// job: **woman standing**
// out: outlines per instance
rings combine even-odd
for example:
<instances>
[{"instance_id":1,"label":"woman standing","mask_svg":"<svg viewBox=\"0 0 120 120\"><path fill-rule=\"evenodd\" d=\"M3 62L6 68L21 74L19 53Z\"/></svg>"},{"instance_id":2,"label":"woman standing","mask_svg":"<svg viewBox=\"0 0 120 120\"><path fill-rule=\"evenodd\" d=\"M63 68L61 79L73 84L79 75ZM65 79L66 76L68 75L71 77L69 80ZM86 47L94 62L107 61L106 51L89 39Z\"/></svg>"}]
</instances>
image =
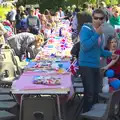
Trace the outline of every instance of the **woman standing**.
<instances>
[{"instance_id":1,"label":"woman standing","mask_svg":"<svg viewBox=\"0 0 120 120\"><path fill-rule=\"evenodd\" d=\"M110 52L106 50L103 49L104 37L103 35L102 26L105 20L105 14L102 9L97 9L93 12L92 17L92 24L84 24L81 29L80 34L80 45L79 60L80 72L83 84L84 90L84 97L83 112L88 112L92 107L92 105L98 102L98 94L100 91L101 84L100 67L100 57L108 57L112 56L112 52ZM115 55L112 57L116 57Z\"/></svg>"}]
</instances>

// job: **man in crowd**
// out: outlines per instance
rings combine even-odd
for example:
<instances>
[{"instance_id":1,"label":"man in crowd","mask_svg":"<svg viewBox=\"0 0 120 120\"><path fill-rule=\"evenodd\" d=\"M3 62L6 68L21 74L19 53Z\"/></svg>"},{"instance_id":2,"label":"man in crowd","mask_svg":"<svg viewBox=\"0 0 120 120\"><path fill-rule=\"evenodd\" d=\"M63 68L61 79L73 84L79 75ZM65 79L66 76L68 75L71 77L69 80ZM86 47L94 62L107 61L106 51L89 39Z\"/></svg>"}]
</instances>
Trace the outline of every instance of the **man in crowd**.
<instances>
[{"instance_id":1,"label":"man in crowd","mask_svg":"<svg viewBox=\"0 0 120 120\"><path fill-rule=\"evenodd\" d=\"M37 34L39 34L41 28L41 24L39 18L35 15L35 11L33 7L30 11L30 15L27 17L27 21L28 31L30 31L30 33Z\"/></svg>"},{"instance_id":2,"label":"man in crowd","mask_svg":"<svg viewBox=\"0 0 120 120\"><path fill-rule=\"evenodd\" d=\"M88 3L84 3L83 6L83 11L77 14L78 24L78 33L79 33L83 24L86 23L90 22L91 23L92 22L92 18L91 14L92 14L90 10L89 12L89 4Z\"/></svg>"},{"instance_id":3,"label":"man in crowd","mask_svg":"<svg viewBox=\"0 0 120 120\"><path fill-rule=\"evenodd\" d=\"M64 12L63 12L61 7L60 6L58 13L59 18L61 19L65 17Z\"/></svg>"}]
</instances>

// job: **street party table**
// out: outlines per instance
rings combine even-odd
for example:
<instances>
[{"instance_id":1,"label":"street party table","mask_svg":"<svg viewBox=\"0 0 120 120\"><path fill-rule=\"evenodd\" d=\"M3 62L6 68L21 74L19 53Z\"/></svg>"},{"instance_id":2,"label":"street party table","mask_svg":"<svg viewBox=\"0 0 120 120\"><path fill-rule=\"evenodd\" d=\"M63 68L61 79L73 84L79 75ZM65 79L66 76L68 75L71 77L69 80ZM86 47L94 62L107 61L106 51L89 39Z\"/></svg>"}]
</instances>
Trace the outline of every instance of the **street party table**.
<instances>
[{"instance_id":1,"label":"street party table","mask_svg":"<svg viewBox=\"0 0 120 120\"><path fill-rule=\"evenodd\" d=\"M39 52L35 59L36 60L32 62L26 66L24 72L20 77L19 79L13 82L11 91L14 95L19 94L36 94L55 95L57 96L57 100L58 108L59 119L61 119L60 106L59 95L67 95L69 100L73 93L74 93L71 78L71 73L68 72L68 70L70 66L70 56L71 58L70 52L73 45L72 43L71 36L71 29L69 26L69 25L68 21L62 21L58 26L54 34L51 34L48 39L46 44L43 48L42 51ZM61 33L57 33L61 31ZM37 80L37 84L36 82Z\"/></svg>"},{"instance_id":2,"label":"street party table","mask_svg":"<svg viewBox=\"0 0 120 120\"><path fill-rule=\"evenodd\" d=\"M70 73L58 74L53 73L51 74L47 73L31 72L27 72L23 73L19 79L13 82L11 91L13 95L20 94L34 94L51 95L56 95L57 99L57 105L59 120L61 120L61 116L60 103L59 95L68 95L69 93L69 97L68 98L72 95L73 91L73 89L71 79L71 75ZM37 75L44 76L56 76L60 78L61 80L60 84L58 85L50 85L34 84L33 82L34 76L39 76Z\"/></svg>"},{"instance_id":3,"label":"street party table","mask_svg":"<svg viewBox=\"0 0 120 120\"><path fill-rule=\"evenodd\" d=\"M70 22L68 20L64 20L62 21L58 24L56 28L53 28L53 31L47 40L46 43L43 48L42 51L40 51L36 57L37 60L46 59L53 59L53 57L56 58L56 57L65 58L69 58L69 60L71 56L70 52L72 48L73 45L72 40L72 30L70 26L69 27Z\"/></svg>"},{"instance_id":4,"label":"street party table","mask_svg":"<svg viewBox=\"0 0 120 120\"><path fill-rule=\"evenodd\" d=\"M71 91L72 85L71 79L71 75L70 73L56 74L55 73L51 74L47 73L31 72L25 72L27 73L23 73L19 79L13 82L12 89L11 89L13 94L35 94L39 93L40 95L40 93L45 94L67 94ZM34 85L33 80L35 76L55 76L60 78L61 79L61 83L58 85L49 85L39 84L35 84Z\"/></svg>"},{"instance_id":5,"label":"street party table","mask_svg":"<svg viewBox=\"0 0 120 120\"><path fill-rule=\"evenodd\" d=\"M12 88L12 92L15 93L19 94L19 92L24 94L28 92L25 92L28 90L33 93L38 91L40 93L42 89L42 92L49 89L49 93L51 91L55 92L58 91L58 93L65 92L65 94L69 92L72 85L71 78L71 74L66 70L69 68L70 64L70 56L71 58L70 51L71 50L73 43L72 45L71 34L71 27L69 26L70 22L67 20L62 20L57 26L55 30L56 32L49 37L47 41L47 43L36 57L35 61L37 64L36 63L32 66L29 66L29 69L26 70L25 71L16 82L13 82ZM35 76L39 76L57 76L60 78L60 82L62 82L58 85L49 85L33 84L33 80ZM62 30L62 34L58 36L56 33L60 30ZM58 70L65 69L61 71L63 72L56 72L57 68ZM51 72L52 70L50 69L54 69L53 72L52 74ZM30 69L31 67L32 69L31 71ZM46 69L46 74L45 72ZM62 73L60 74L57 73ZM58 62L60 63L57 63ZM51 70L48 70L49 69ZM40 88L40 91L39 90Z\"/></svg>"}]
</instances>

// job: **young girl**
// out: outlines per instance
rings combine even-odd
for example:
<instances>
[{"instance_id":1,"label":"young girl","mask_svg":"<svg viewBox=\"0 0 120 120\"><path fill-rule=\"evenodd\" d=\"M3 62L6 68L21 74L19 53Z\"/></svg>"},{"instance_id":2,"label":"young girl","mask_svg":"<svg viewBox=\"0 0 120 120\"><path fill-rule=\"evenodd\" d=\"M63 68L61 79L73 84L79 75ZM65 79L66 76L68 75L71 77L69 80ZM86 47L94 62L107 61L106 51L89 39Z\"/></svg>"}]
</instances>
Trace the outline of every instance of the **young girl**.
<instances>
[{"instance_id":1,"label":"young girl","mask_svg":"<svg viewBox=\"0 0 120 120\"><path fill-rule=\"evenodd\" d=\"M103 68L105 71L109 69L110 69L114 70L115 74L115 76L113 77L120 78L120 58L119 60L120 53L120 49L118 49L118 42L117 38L110 36L107 41L106 49L107 49L113 53L118 55L117 56L115 60L113 60L110 58L107 59L107 66L103 67Z\"/></svg>"},{"instance_id":2,"label":"young girl","mask_svg":"<svg viewBox=\"0 0 120 120\"><path fill-rule=\"evenodd\" d=\"M48 22L44 31L45 40L46 38L47 40L52 33L52 25L49 23Z\"/></svg>"}]
</instances>

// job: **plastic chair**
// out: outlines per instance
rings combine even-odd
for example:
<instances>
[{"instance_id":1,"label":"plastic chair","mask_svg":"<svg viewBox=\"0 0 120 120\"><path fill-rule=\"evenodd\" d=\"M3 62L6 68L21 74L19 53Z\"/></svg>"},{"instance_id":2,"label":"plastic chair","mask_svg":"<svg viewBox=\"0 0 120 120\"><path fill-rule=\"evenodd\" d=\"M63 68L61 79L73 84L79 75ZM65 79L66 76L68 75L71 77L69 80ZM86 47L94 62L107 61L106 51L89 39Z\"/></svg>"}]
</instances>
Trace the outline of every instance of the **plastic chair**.
<instances>
[{"instance_id":1,"label":"plastic chair","mask_svg":"<svg viewBox=\"0 0 120 120\"><path fill-rule=\"evenodd\" d=\"M111 94L109 99L108 102L109 103L103 104L104 103L95 104L90 111L86 112L87 113L82 113L81 116L82 120L84 118L92 120L120 120L119 116L120 114L120 90L116 90L118 91L115 91Z\"/></svg>"},{"instance_id":2,"label":"plastic chair","mask_svg":"<svg viewBox=\"0 0 120 120\"><path fill-rule=\"evenodd\" d=\"M56 98L48 96L33 95L32 97L32 95L28 96L30 95L27 96L23 95L22 97L20 109L20 120L56 120L57 118L56 101L55 103L56 99L55 101Z\"/></svg>"},{"instance_id":3,"label":"plastic chair","mask_svg":"<svg viewBox=\"0 0 120 120\"><path fill-rule=\"evenodd\" d=\"M111 93L99 93L99 101L101 101L101 100L105 103L109 100L110 96Z\"/></svg>"}]
</instances>

